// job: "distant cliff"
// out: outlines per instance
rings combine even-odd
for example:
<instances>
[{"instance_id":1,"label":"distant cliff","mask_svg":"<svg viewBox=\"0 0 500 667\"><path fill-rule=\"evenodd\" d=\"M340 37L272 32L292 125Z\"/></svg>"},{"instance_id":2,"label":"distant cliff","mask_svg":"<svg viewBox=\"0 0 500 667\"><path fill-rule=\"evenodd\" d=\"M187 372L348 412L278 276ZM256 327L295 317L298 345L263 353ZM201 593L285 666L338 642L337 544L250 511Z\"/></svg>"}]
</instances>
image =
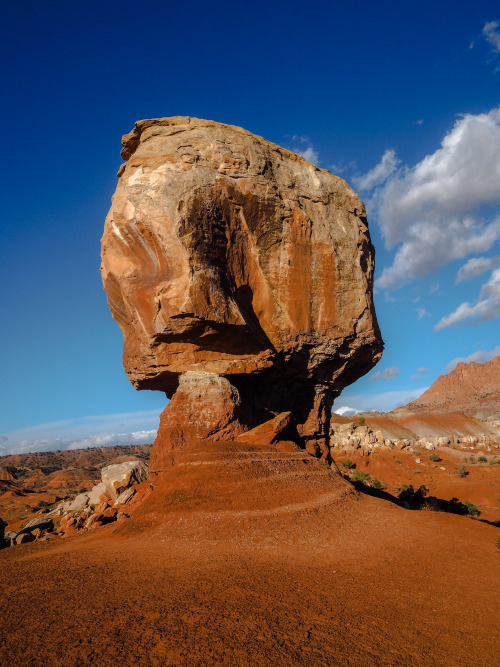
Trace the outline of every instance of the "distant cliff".
<instances>
[{"instance_id":1,"label":"distant cliff","mask_svg":"<svg viewBox=\"0 0 500 667\"><path fill-rule=\"evenodd\" d=\"M428 390L415 401L402 408L414 412L461 412L467 415L483 419L495 418L500 420L500 355L491 361L483 364L474 362L458 364L456 368L447 375L439 377Z\"/></svg>"}]
</instances>

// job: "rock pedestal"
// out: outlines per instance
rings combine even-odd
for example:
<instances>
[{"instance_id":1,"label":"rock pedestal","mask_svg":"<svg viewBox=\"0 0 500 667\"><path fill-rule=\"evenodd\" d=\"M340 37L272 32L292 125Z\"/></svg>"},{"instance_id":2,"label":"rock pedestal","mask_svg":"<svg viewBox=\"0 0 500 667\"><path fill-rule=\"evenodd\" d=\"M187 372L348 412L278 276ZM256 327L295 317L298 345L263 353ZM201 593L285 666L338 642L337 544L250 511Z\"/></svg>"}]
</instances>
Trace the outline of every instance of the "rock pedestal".
<instances>
[{"instance_id":1,"label":"rock pedestal","mask_svg":"<svg viewBox=\"0 0 500 667\"><path fill-rule=\"evenodd\" d=\"M305 159L240 128L188 117L141 120L123 140L123 164L102 240L102 275L111 310L124 335L123 361L129 379L136 388L163 390L172 401L162 416L158 438L152 454L153 472L196 438L226 439L255 427L284 412L292 412L301 446L320 456L327 456L331 403L343 388L371 369L380 357L383 346L372 301L374 258L363 203L343 180L308 163Z\"/></svg>"}]
</instances>

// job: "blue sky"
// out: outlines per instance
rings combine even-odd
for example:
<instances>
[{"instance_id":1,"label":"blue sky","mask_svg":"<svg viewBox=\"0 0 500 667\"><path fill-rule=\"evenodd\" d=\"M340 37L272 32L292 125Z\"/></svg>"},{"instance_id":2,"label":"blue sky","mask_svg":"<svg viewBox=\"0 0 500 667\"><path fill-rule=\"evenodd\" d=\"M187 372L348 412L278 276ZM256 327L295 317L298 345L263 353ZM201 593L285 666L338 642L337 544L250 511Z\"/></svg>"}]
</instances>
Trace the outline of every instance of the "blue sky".
<instances>
[{"instance_id":1,"label":"blue sky","mask_svg":"<svg viewBox=\"0 0 500 667\"><path fill-rule=\"evenodd\" d=\"M389 409L418 395L459 359L485 360L500 353L500 12L497 2L465 3L315 2L190 3L103 1L29 1L2 6L5 29L2 41L3 193L0 253L2 271L1 308L0 452L151 439L166 397L156 392L136 392L129 384L121 365L122 335L110 315L99 277L99 243L120 163L120 139L138 119L174 115L190 115L235 124L296 151L346 179L364 199L377 252L377 311L387 350L377 368L346 390L336 403L336 408Z\"/></svg>"}]
</instances>

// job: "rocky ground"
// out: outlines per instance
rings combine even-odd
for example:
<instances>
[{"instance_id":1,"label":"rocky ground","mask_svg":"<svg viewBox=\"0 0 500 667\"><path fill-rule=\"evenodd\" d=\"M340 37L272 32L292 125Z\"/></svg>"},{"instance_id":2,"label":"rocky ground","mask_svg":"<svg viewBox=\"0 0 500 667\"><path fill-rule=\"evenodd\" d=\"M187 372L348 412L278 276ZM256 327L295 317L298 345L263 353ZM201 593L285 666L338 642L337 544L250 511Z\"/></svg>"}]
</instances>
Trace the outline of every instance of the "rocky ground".
<instances>
[{"instance_id":1,"label":"rocky ground","mask_svg":"<svg viewBox=\"0 0 500 667\"><path fill-rule=\"evenodd\" d=\"M106 466L133 459L148 461L152 445L135 445L119 447L105 447L67 451L17 454L0 457L0 518L8 523L8 530L18 530L39 513L49 511L65 500L72 500L79 493L89 491L97 483L101 481L101 469Z\"/></svg>"},{"instance_id":2,"label":"rocky ground","mask_svg":"<svg viewBox=\"0 0 500 667\"><path fill-rule=\"evenodd\" d=\"M29 544L0 551L0 617L0 663L11 665L171 665L491 665L498 661L498 529L467 517L438 512L411 511L358 489L308 454L234 443L205 443L153 484L139 485L129 521L112 523L86 535ZM374 467L378 453L366 457Z\"/></svg>"}]
</instances>

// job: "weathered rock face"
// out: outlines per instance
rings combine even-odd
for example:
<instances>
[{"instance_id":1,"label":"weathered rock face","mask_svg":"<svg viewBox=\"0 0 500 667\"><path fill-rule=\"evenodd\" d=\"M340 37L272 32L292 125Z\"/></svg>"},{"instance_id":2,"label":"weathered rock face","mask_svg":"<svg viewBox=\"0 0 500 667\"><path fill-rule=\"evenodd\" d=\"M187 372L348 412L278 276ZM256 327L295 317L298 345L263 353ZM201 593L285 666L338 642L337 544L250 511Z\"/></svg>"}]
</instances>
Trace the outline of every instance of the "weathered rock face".
<instances>
[{"instance_id":1,"label":"weathered rock face","mask_svg":"<svg viewBox=\"0 0 500 667\"><path fill-rule=\"evenodd\" d=\"M373 252L362 202L345 182L292 153L239 128L184 116L140 121L123 140L123 165L102 241L102 275L110 308L124 335L124 367L134 387L163 390L173 399L162 419L160 437L174 448L185 439L179 430L183 409L174 395L184 373L207 373L227 379L223 402L232 394L235 402L226 417L220 433L207 425L206 432L219 439L250 429L284 411L293 412L299 435L309 450L326 453L332 400L343 388L371 369L381 355L382 343L372 303ZM180 385L184 396L188 385Z\"/></svg>"},{"instance_id":2,"label":"weathered rock face","mask_svg":"<svg viewBox=\"0 0 500 667\"><path fill-rule=\"evenodd\" d=\"M492 360L483 364L474 362L466 363L459 363L456 368L446 375L438 377L431 387L416 400L401 410L409 410L413 412L462 412L467 415L483 419L500 418L500 355Z\"/></svg>"}]
</instances>

